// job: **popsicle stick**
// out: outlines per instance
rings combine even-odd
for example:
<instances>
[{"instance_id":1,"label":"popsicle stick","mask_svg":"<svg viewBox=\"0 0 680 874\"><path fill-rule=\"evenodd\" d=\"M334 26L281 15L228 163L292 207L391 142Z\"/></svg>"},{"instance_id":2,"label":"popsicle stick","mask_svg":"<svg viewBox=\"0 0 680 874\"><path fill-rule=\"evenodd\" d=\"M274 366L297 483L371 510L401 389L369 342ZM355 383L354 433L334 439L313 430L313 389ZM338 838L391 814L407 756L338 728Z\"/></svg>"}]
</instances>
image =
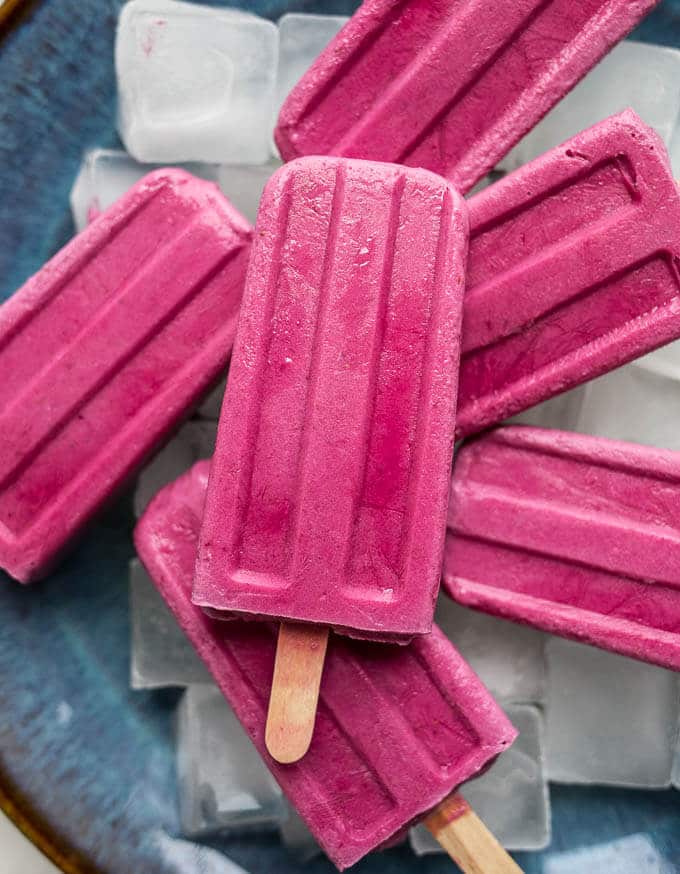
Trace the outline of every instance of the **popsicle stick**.
<instances>
[{"instance_id":1,"label":"popsicle stick","mask_svg":"<svg viewBox=\"0 0 680 874\"><path fill-rule=\"evenodd\" d=\"M465 874L522 874L522 870L497 841L461 795L453 794L438 806L424 821L427 828L448 854L458 865Z\"/></svg>"},{"instance_id":2,"label":"popsicle stick","mask_svg":"<svg viewBox=\"0 0 680 874\"><path fill-rule=\"evenodd\" d=\"M265 736L266 747L274 759L285 764L297 761L304 756L310 745L314 728L319 691L328 640L329 628L311 625L282 623L280 626Z\"/></svg>"}]
</instances>

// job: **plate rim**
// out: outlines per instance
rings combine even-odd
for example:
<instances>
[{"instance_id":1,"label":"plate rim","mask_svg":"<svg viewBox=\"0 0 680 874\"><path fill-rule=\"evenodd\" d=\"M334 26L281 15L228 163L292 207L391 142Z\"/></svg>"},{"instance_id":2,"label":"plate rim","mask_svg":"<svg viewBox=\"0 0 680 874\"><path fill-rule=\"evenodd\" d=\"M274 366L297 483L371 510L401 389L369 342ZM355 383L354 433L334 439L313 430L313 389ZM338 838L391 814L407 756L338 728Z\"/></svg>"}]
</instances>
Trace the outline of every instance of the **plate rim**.
<instances>
[{"instance_id":1,"label":"plate rim","mask_svg":"<svg viewBox=\"0 0 680 874\"><path fill-rule=\"evenodd\" d=\"M35 809L27 798L16 786L7 773L4 764L0 760L0 809L8 819L39 851L65 874L103 874L102 869L97 868L77 851L70 847L52 826Z\"/></svg>"}]
</instances>

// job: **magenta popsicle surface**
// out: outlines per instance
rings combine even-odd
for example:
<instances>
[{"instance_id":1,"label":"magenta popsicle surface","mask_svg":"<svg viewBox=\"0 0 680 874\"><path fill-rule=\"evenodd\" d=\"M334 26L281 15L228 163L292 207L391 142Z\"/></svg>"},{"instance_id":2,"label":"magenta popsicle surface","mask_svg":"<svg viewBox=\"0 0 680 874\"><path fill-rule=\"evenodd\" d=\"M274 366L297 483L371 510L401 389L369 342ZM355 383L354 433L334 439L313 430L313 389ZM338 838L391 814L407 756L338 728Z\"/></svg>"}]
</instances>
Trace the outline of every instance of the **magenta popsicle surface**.
<instances>
[{"instance_id":1,"label":"magenta popsicle surface","mask_svg":"<svg viewBox=\"0 0 680 874\"><path fill-rule=\"evenodd\" d=\"M336 158L307 158L285 165L269 182L262 199L210 482L193 589L194 602L209 609L329 625L353 636L408 640L412 635L429 632L440 575L453 443L460 327L467 240L467 216L464 201L443 179L421 170Z\"/></svg>"},{"instance_id":2,"label":"magenta popsicle surface","mask_svg":"<svg viewBox=\"0 0 680 874\"><path fill-rule=\"evenodd\" d=\"M463 330L457 423L458 436L469 435L614 368L680 336L680 196L662 140L631 109L599 123L478 194L469 200L471 231Z\"/></svg>"},{"instance_id":3,"label":"magenta popsicle surface","mask_svg":"<svg viewBox=\"0 0 680 874\"><path fill-rule=\"evenodd\" d=\"M492 168L581 78L657 4L659 0L520 0L502 5L486 0L366 0L290 93L280 113L274 138L284 159L314 154L340 155L423 167L447 177L464 193Z\"/></svg>"},{"instance_id":4,"label":"magenta popsicle surface","mask_svg":"<svg viewBox=\"0 0 680 874\"><path fill-rule=\"evenodd\" d=\"M456 601L476 609L680 671L680 453L571 433L526 427L504 427L465 444L456 459L451 494L443 579L444 588Z\"/></svg>"},{"instance_id":5,"label":"magenta popsicle surface","mask_svg":"<svg viewBox=\"0 0 680 874\"><path fill-rule=\"evenodd\" d=\"M471 669L435 626L431 634L417 639L409 647L382 645L336 637L329 644L314 735L308 753L294 765L280 765L268 755L263 738L275 654L276 630L270 623L213 620L191 602L191 583L210 462L201 462L157 495L136 527L135 544L146 569L210 671L270 770L332 861L343 870L426 814L461 783L475 775L511 744L517 733Z\"/></svg>"},{"instance_id":6,"label":"magenta popsicle surface","mask_svg":"<svg viewBox=\"0 0 680 874\"><path fill-rule=\"evenodd\" d=\"M45 265L0 310L0 566L25 583L47 572L65 547L101 506L139 467L219 378L227 363L234 335L252 235L251 227L214 186L175 169L150 173Z\"/></svg>"}]
</instances>

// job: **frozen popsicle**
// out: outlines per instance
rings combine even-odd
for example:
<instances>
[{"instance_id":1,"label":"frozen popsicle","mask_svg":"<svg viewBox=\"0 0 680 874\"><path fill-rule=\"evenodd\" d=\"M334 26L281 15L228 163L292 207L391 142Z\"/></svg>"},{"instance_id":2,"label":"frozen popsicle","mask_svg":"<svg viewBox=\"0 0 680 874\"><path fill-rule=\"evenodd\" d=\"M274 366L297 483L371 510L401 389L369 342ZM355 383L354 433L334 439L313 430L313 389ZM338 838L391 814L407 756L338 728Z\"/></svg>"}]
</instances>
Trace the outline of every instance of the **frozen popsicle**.
<instances>
[{"instance_id":1,"label":"frozen popsicle","mask_svg":"<svg viewBox=\"0 0 680 874\"><path fill-rule=\"evenodd\" d=\"M454 468L444 568L444 587L458 602L501 617L516 620L553 633L680 671L680 453L566 432L514 426L494 430L461 448Z\"/></svg>"},{"instance_id":2,"label":"frozen popsicle","mask_svg":"<svg viewBox=\"0 0 680 874\"><path fill-rule=\"evenodd\" d=\"M430 169L448 178L463 192L469 191L572 87L659 2L655 0L521 0L501 6L489 0L366 0L289 95L280 114L274 138L285 160L304 155L324 154L393 162Z\"/></svg>"},{"instance_id":3,"label":"frozen popsicle","mask_svg":"<svg viewBox=\"0 0 680 874\"><path fill-rule=\"evenodd\" d=\"M233 339L251 241L251 227L214 186L175 169L151 173L53 258L0 309L0 565L23 583L44 574L97 510L147 459L219 378L226 365Z\"/></svg>"},{"instance_id":4,"label":"frozen popsicle","mask_svg":"<svg viewBox=\"0 0 680 874\"><path fill-rule=\"evenodd\" d=\"M629 109L591 128L475 196L469 202L471 227L457 420L459 437L478 431L635 358L680 336L680 194L672 176L666 150L659 136Z\"/></svg>"},{"instance_id":5,"label":"frozen popsicle","mask_svg":"<svg viewBox=\"0 0 680 874\"><path fill-rule=\"evenodd\" d=\"M310 690L318 680L329 626L355 637L407 641L430 630L441 565L453 443L459 339L467 241L466 204L448 183L427 171L339 158L305 158L282 167L271 179L263 194L209 487L193 591L193 602L209 609L314 626L283 625L273 690L296 682L283 652L295 652L299 675Z\"/></svg>"},{"instance_id":6,"label":"frozen popsicle","mask_svg":"<svg viewBox=\"0 0 680 874\"><path fill-rule=\"evenodd\" d=\"M473 672L436 627L430 635L419 637L408 647L375 644L338 637L331 640L320 701L317 729L310 750L300 762L283 766L270 757L265 746L265 720L276 646L276 629L271 623L214 620L191 603L191 584L210 462L198 462L191 470L159 493L137 525L134 542L147 570L206 664L275 778L333 862L342 870L398 834L408 825L425 817L434 828L439 818L457 808L459 796L451 794L459 784L479 772L512 742L517 733ZM495 848L495 872L519 871L510 858ZM473 821L468 813L452 823L449 832ZM466 847L474 853L481 849L476 837Z\"/></svg>"}]
</instances>

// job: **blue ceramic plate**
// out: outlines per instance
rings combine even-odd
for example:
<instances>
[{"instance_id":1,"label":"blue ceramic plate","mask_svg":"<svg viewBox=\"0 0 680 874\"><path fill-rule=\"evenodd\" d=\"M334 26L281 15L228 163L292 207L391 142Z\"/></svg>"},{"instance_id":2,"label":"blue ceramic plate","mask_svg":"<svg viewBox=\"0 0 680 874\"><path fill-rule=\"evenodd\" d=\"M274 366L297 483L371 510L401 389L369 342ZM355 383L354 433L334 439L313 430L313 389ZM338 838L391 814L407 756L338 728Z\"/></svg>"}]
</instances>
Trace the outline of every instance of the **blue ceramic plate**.
<instances>
[{"instance_id":1,"label":"blue ceramic plate","mask_svg":"<svg viewBox=\"0 0 680 874\"><path fill-rule=\"evenodd\" d=\"M5 579L0 587L0 803L65 870L155 874L224 874L222 854L178 839L172 730L175 694L131 693L128 688L128 643L127 563L133 553L131 500L127 496L94 526L80 547L47 582L27 589ZM73 234L67 196L85 146L115 146L113 42L119 3L112 0L45 0L32 3L0 43L0 300L6 298ZM680 792L648 792L552 787L554 841L548 852L516 855L528 873L573 874L584 872L680 872ZM301 867L274 837L229 840L218 846L253 874L335 871L325 858ZM452 864L442 856L416 860L406 846L368 857L354 868L357 873L452 872ZM636 33L636 38L680 47L680 0L664 0ZM299 2L256 0L239 4L274 20L289 10L348 14L358 5L350 0Z\"/></svg>"}]
</instances>

